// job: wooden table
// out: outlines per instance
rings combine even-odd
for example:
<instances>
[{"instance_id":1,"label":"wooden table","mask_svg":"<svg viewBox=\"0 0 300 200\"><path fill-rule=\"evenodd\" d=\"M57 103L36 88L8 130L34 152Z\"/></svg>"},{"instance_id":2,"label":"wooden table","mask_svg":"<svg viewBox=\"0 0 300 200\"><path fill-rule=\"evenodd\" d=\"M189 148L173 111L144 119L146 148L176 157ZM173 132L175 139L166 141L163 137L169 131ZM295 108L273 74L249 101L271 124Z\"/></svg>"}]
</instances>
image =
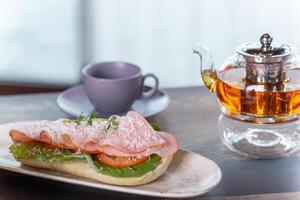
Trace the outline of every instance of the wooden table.
<instances>
[{"instance_id":1,"label":"wooden table","mask_svg":"<svg viewBox=\"0 0 300 200\"><path fill-rule=\"evenodd\" d=\"M218 109L217 101L211 93L204 88L182 88L180 89L167 89L171 99L170 106L163 112L148 119L152 122L160 124L163 129L176 134L180 142L181 147L192 150L217 162L221 168L223 173L223 178L220 184L214 190L203 196L196 199L226 199L230 200L243 199L300 199L300 159L296 156L287 158L271 160L253 160L238 155L230 151L222 144L217 132L216 128L218 117L220 113ZM73 199L141 199L142 197L125 194L115 193L63 183L51 181L0 170L0 199ZM32 120L47 119L52 120L63 117L67 117L64 113L60 111L56 104L56 98L58 93L6 96L0 96L0 123L4 123L22 120ZM144 200L149 198L143 197Z\"/></svg>"}]
</instances>

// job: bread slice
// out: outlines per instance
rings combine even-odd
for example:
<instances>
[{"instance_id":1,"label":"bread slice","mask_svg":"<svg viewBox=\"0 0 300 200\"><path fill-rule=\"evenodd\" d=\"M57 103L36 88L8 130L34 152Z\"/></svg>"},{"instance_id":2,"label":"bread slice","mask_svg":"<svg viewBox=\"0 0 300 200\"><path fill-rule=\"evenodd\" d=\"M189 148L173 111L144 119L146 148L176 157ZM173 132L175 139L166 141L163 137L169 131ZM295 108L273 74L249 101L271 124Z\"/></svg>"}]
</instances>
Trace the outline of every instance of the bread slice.
<instances>
[{"instance_id":1,"label":"bread slice","mask_svg":"<svg viewBox=\"0 0 300 200\"><path fill-rule=\"evenodd\" d=\"M172 160L173 156L166 157L161 159L160 163L154 170L147 173L142 176L136 177L115 177L107 175L102 174L98 172L94 169L89 166L87 162L78 160L74 161L51 163L42 161L30 160L17 160L26 165L35 167L42 168L50 169L75 175L78 176L87 178L99 181L105 183L114 185L129 186L140 185L148 183L156 179L160 176L166 171Z\"/></svg>"}]
</instances>

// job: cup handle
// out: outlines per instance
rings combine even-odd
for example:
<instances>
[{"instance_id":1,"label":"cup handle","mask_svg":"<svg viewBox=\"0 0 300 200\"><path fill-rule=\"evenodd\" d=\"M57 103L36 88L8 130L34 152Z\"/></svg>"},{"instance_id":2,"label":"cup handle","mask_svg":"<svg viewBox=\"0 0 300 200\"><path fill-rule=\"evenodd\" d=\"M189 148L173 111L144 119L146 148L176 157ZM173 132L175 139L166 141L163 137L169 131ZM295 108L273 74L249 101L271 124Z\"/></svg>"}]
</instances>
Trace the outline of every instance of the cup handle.
<instances>
[{"instance_id":1,"label":"cup handle","mask_svg":"<svg viewBox=\"0 0 300 200\"><path fill-rule=\"evenodd\" d=\"M146 99L152 97L158 90L159 81L157 77L153 74L149 73L149 74L144 75L142 79L142 93L140 98L142 99ZM153 78L155 82L155 86L151 89L149 91L143 92L144 90L145 84L144 86L145 80L149 77Z\"/></svg>"}]
</instances>

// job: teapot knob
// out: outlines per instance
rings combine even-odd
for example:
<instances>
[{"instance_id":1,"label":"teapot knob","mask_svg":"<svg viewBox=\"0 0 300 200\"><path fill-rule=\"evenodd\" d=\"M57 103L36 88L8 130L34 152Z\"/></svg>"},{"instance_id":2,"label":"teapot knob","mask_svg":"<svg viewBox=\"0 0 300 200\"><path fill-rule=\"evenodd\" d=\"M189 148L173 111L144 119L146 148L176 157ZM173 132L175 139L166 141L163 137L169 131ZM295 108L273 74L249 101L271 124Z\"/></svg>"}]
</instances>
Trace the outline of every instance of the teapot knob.
<instances>
[{"instance_id":1,"label":"teapot knob","mask_svg":"<svg viewBox=\"0 0 300 200\"><path fill-rule=\"evenodd\" d=\"M261 49L263 52L267 52L271 50L272 50L271 44L273 39L268 33L263 34L260 38L260 41L262 45L261 48Z\"/></svg>"}]
</instances>

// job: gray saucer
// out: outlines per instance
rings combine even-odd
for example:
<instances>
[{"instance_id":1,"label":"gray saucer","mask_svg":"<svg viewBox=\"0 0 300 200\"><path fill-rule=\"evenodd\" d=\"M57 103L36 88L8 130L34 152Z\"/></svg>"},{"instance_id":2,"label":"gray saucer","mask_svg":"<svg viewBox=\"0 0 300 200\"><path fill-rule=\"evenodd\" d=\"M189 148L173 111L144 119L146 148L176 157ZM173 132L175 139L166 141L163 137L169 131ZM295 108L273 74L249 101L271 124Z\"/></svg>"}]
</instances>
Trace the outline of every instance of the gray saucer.
<instances>
[{"instance_id":1,"label":"gray saucer","mask_svg":"<svg viewBox=\"0 0 300 200\"><path fill-rule=\"evenodd\" d=\"M94 107L88 98L83 85L79 85L70 88L61 93L58 97L57 100L58 107L63 111L73 117L78 117L82 111L84 116L89 116L92 111L94 111ZM163 91L159 90L153 97L146 99L140 99L136 100L132 106L132 110L140 113L145 117L150 117L161 112L167 108L169 104L169 96ZM99 117L109 117L100 113L99 112ZM126 112L118 114L121 115L126 114ZM151 87L147 87L148 90Z\"/></svg>"}]
</instances>

